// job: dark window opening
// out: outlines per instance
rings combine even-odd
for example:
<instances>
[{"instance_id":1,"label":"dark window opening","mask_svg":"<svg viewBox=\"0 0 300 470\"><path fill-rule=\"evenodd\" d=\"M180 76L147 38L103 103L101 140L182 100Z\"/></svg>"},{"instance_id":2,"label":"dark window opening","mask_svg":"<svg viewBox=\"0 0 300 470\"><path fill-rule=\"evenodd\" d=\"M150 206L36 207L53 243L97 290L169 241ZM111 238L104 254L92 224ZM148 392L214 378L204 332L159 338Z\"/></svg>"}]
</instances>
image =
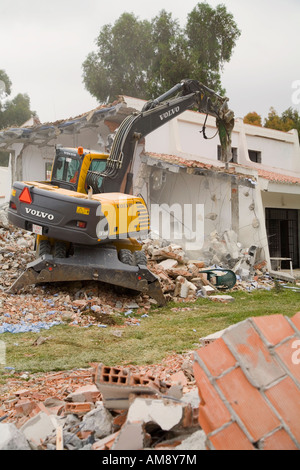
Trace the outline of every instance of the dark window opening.
<instances>
[{"instance_id":1,"label":"dark window opening","mask_svg":"<svg viewBox=\"0 0 300 470\"><path fill-rule=\"evenodd\" d=\"M249 158L252 162L259 163L261 163L262 159L261 158L261 153L260 151L248 150Z\"/></svg>"},{"instance_id":2,"label":"dark window opening","mask_svg":"<svg viewBox=\"0 0 300 470\"><path fill-rule=\"evenodd\" d=\"M298 210L294 209L280 209L266 208L266 227L268 238L270 257L274 258L278 257L283 258L291 258L294 269L299 269L299 247L298 224ZM282 269L289 269L289 261L282 261Z\"/></svg>"},{"instance_id":3,"label":"dark window opening","mask_svg":"<svg viewBox=\"0 0 300 470\"><path fill-rule=\"evenodd\" d=\"M237 163L237 148L233 147L232 146L231 152L232 150L232 157L229 163ZM221 147L222 146L218 145L217 150L217 157L220 162L221 160Z\"/></svg>"}]
</instances>

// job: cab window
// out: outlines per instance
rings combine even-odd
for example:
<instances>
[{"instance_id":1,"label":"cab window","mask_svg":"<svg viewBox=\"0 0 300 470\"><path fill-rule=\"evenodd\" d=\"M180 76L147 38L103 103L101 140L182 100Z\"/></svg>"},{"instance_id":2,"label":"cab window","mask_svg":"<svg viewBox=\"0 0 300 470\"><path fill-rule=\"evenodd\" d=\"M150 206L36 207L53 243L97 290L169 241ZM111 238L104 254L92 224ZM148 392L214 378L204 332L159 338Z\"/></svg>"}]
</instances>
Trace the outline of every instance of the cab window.
<instances>
[{"instance_id":1,"label":"cab window","mask_svg":"<svg viewBox=\"0 0 300 470\"><path fill-rule=\"evenodd\" d=\"M52 179L69 183L76 184L78 179L79 171L81 163L80 159L73 158L64 156L59 156L56 160L54 165Z\"/></svg>"},{"instance_id":2,"label":"cab window","mask_svg":"<svg viewBox=\"0 0 300 470\"><path fill-rule=\"evenodd\" d=\"M89 172L90 171L97 173L101 173L105 170L107 161L106 159L93 159L91 163L89 168ZM103 178L102 176L99 176L97 180L98 189L99 188L100 188L102 184Z\"/></svg>"}]
</instances>

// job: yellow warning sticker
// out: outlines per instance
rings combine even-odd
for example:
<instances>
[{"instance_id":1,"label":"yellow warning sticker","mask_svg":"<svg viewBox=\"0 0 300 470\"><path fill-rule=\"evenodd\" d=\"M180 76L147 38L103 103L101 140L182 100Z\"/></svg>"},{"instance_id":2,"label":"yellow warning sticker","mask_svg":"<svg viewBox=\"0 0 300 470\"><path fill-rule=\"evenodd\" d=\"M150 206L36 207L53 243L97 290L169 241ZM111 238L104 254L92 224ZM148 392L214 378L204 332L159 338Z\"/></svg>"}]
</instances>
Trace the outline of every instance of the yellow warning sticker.
<instances>
[{"instance_id":1,"label":"yellow warning sticker","mask_svg":"<svg viewBox=\"0 0 300 470\"><path fill-rule=\"evenodd\" d=\"M11 194L12 196L16 196L16 190L14 189L12 189Z\"/></svg>"},{"instance_id":2,"label":"yellow warning sticker","mask_svg":"<svg viewBox=\"0 0 300 470\"><path fill-rule=\"evenodd\" d=\"M76 212L80 214L89 215L90 213L90 209L88 208L77 206L77 208Z\"/></svg>"}]
</instances>

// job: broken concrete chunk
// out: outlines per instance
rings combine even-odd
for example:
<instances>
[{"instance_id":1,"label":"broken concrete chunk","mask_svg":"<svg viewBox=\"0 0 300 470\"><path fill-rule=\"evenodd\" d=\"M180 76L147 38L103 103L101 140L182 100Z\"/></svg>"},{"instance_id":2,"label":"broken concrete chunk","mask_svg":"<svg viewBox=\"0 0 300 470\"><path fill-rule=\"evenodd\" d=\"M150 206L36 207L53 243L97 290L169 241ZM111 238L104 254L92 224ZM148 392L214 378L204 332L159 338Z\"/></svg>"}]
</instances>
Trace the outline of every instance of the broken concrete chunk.
<instances>
[{"instance_id":1,"label":"broken concrete chunk","mask_svg":"<svg viewBox=\"0 0 300 470\"><path fill-rule=\"evenodd\" d=\"M198 430L182 441L183 442L174 449L176 450L206 450L206 435L203 430Z\"/></svg>"},{"instance_id":2,"label":"broken concrete chunk","mask_svg":"<svg viewBox=\"0 0 300 470\"><path fill-rule=\"evenodd\" d=\"M178 265L178 261L174 259L166 259L157 264L157 266L162 268L166 270L174 268Z\"/></svg>"},{"instance_id":3,"label":"broken concrete chunk","mask_svg":"<svg viewBox=\"0 0 300 470\"><path fill-rule=\"evenodd\" d=\"M103 403L99 401L97 408L91 411L84 416L82 421L83 425L81 431L93 431L95 438L100 439L106 437L112 433L113 419L112 415L105 408Z\"/></svg>"},{"instance_id":4,"label":"broken concrete chunk","mask_svg":"<svg viewBox=\"0 0 300 470\"><path fill-rule=\"evenodd\" d=\"M90 385L86 386L80 387L72 393L67 396L66 401L77 402L94 402L94 403L99 399L100 395L99 391L96 386L97 385Z\"/></svg>"},{"instance_id":5,"label":"broken concrete chunk","mask_svg":"<svg viewBox=\"0 0 300 470\"><path fill-rule=\"evenodd\" d=\"M123 426L121 430L114 441L111 447L111 450L143 450L143 448L147 446L146 439L146 435L143 422L126 422Z\"/></svg>"},{"instance_id":6,"label":"broken concrete chunk","mask_svg":"<svg viewBox=\"0 0 300 470\"><path fill-rule=\"evenodd\" d=\"M183 417L183 405L164 399L136 398L129 408L127 418L127 422L134 422L138 421L146 423L149 422L153 422L159 425L163 430L168 431L178 425Z\"/></svg>"},{"instance_id":7,"label":"broken concrete chunk","mask_svg":"<svg viewBox=\"0 0 300 470\"><path fill-rule=\"evenodd\" d=\"M20 429L20 430L33 447L38 448L42 441L56 429L58 421L54 416L48 416L45 412L40 412L35 416L27 421Z\"/></svg>"},{"instance_id":8,"label":"broken concrete chunk","mask_svg":"<svg viewBox=\"0 0 300 470\"><path fill-rule=\"evenodd\" d=\"M197 287L192 283L182 276L178 276L176 280L176 284L174 294L174 296L179 296L183 298L187 298L189 294L195 294L197 290Z\"/></svg>"},{"instance_id":9,"label":"broken concrete chunk","mask_svg":"<svg viewBox=\"0 0 300 470\"><path fill-rule=\"evenodd\" d=\"M171 244L167 246L153 250L152 255L152 259L155 260L162 260L167 258L174 259L181 263L185 263L188 259L184 251L181 246L175 244Z\"/></svg>"},{"instance_id":10,"label":"broken concrete chunk","mask_svg":"<svg viewBox=\"0 0 300 470\"><path fill-rule=\"evenodd\" d=\"M10 423L0 423L0 450L32 450L23 432L20 431L14 424Z\"/></svg>"},{"instance_id":11,"label":"broken concrete chunk","mask_svg":"<svg viewBox=\"0 0 300 470\"><path fill-rule=\"evenodd\" d=\"M212 286L206 285L208 286L204 285L206 286L202 286L201 291L204 297L206 297L212 295L216 291Z\"/></svg>"}]
</instances>

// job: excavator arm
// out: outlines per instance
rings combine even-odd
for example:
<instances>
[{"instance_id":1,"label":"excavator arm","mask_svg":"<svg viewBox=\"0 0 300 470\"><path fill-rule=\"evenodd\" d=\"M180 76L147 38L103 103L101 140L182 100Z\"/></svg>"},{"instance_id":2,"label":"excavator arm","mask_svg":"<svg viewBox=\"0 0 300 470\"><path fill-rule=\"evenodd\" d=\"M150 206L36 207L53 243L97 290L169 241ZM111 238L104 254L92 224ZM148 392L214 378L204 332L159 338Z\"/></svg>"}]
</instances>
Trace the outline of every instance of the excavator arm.
<instances>
[{"instance_id":1,"label":"excavator arm","mask_svg":"<svg viewBox=\"0 0 300 470\"><path fill-rule=\"evenodd\" d=\"M138 141L167 122L189 109L196 108L200 112L215 117L221 145L221 160L226 164L230 161L231 155L231 134L234 124L234 113L228 107L228 98L222 97L204 85L195 80L185 79L155 100L147 102L140 113L134 113L123 120L115 135L108 160L106 170L100 175L104 178L102 183L101 192L111 192L123 190L125 193L130 194L132 190L132 177L131 166L135 149Z\"/></svg>"}]
</instances>

